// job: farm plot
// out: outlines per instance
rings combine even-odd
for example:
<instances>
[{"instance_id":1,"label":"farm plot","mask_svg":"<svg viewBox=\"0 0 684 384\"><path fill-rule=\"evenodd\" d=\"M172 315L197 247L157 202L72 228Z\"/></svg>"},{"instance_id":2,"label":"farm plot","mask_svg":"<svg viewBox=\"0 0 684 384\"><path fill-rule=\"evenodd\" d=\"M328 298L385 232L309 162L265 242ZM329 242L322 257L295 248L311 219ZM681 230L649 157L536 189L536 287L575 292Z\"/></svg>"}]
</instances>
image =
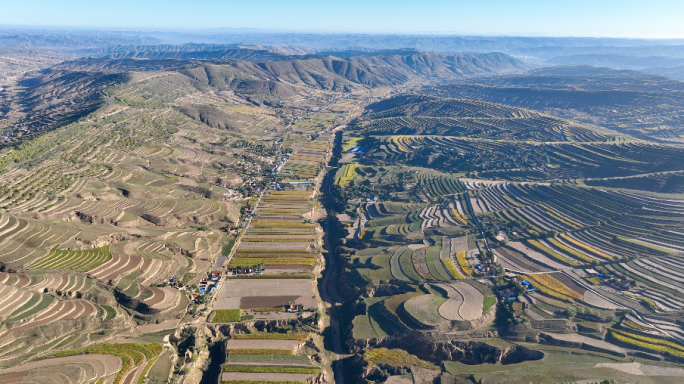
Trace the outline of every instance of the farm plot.
<instances>
[{"instance_id":1,"label":"farm plot","mask_svg":"<svg viewBox=\"0 0 684 384\"><path fill-rule=\"evenodd\" d=\"M75 226L63 224L59 222L54 223L50 223L20 218L16 218L6 213L3 215L6 219L5 223L0 230L0 261L8 265L23 265L31 262L35 259L44 255L46 250L61 242L69 240L73 236L77 234L78 230Z\"/></svg>"},{"instance_id":2,"label":"farm plot","mask_svg":"<svg viewBox=\"0 0 684 384\"><path fill-rule=\"evenodd\" d=\"M484 295L477 289L471 285L465 282L456 282L452 283L435 285L446 291L448 298L438 309L439 314L444 318L448 320L463 321L475 320L482 317L484 305Z\"/></svg>"},{"instance_id":3,"label":"farm plot","mask_svg":"<svg viewBox=\"0 0 684 384\"><path fill-rule=\"evenodd\" d=\"M582 300L583 298L582 294L570 288L554 277L555 276L560 278L567 279L564 275L557 274L553 276L549 274L536 274L523 277L542 293L556 299L571 302L575 300ZM573 287L577 285L573 283ZM583 291L587 291L584 288Z\"/></svg>"},{"instance_id":4,"label":"farm plot","mask_svg":"<svg viewBox=\"0 0 684 384\"><path fill-rule=\"evenodd\" d=\"M227 279L219 292L214 308L217 309L243 309L264 308L282 306L293 300L296 304L301 304L306 308L315 308L317 305L317 301L314 295L312 281L308 279L271 279L245 280Z\"/></svg>"},{"instance_id":5,"label":"farm plot","mask_svg":"<svg viewBox=\"0 0 684 384\"><path fill-rule=\"evenodd\" d=\"M227 345L228 350L241 349L276 349L293 351L304 342L300 340L289 340L285 339L281 340L275 339L250 339L235 338L228 340Z\"/></svg>"},{"instance_id":6,"label":"farm plot","mask_svg":"<svg viewBox=\"0 0 684 384\"><path fill-rule=\"evenodd\" d=\"M459 252L465 252L469 250L468 241L468 237L466 236L460 236L462 237L451 238L451 247L450 252L455 255Z\"/></svg>"},{"instance_id":7,"label":"farm plot","mask_svg":"<svg viewBox=\"0 0 684 384\"><path fill-rule=\"evenodd\" d=\"M99 310L90 302L83 300L60 301L56 300L51 305L44 309L27 318L22 319L20 323L14 323L8 324L8 330L4 331L0 331L0 337L10 333L17 332L22 330L34 328L62 320L79 319L90 317L95 317Z\"/></svg>"},{"instance_id":8,"label":"farm plot","mask_svg":"<svg viewBox=\"0 0 684 384\"><path fill-rule=\"evenodd\" d=\"M145 260L150 260L149 263L151 263L151 259L141 257L122 254L114 254L111 259L111 260L104 264L88 271L88 274L92 277L102 281L116 280L120 276L132 272L145 264Z\"/></svg>"},{"instance_id":9,"label":"farm plot","mask_svg":"<svg viewBox=\"0 0 684 384\"><path fill-rule=\"evenodd\" d=\"M498 255L497 259L507 270L519 272L543 272L548 271L551 269L541 264L534 262L531 258L527 257L522 253L517 251L512 248L504 247L494 247L494 253Z\"/></svg>"},{"instance_id":10,"label":"farm plot","mask_svg":"<svg viewBox=\"0 0 684 384\"><path fill-rule=\"evenodd\" d=\"M439 308L449 299L438 293L428 294L415 297L404 302L404 308L406 312L417 324L430 328L438 326L446 321L439 313Z\"/></svg>"},{"instance_id":11,"label":"farm plot","mask_svg":"<svg viewBox=\"0 0 684 384\"><path fill-rule=\"evenodd\" d=\"M221 377L223 382L229 384L258 383L275 383L282 382L290 384L291 383L305 383L312 376L309 374L281 373L268 373L224 372Z\"/></svg>"},{"instance_id":12,"label":"farm plot","mask_svg":"<svg viewBox=\"0 0 684 384\"><path fill-rule=\"evenodd\" d=\"M156 287L150 287L149 289L153 292L152 296L142 301L151 308L163 311L164 310L173 307L178 299L179 291L171 287L164 287L160 288Z\"/></svg>"},{"instance_id":13,"label":"farm plot","mask_svg":"<svg viewBox=\"0 0 684 384\"><path fill-rule=\"evenodd\" d=\"M573 259L573 258L562 255L550 248L546 241L542 240L536 240L530 239L525 241L526 245L527 245L546 256L551 258L557 261L565 264L569 266L579 266L583 264L582 262Z\"/></svg>"},{"instance_id":14,"label":"farm plot","mask_svg":"<svg viewBox=\"0 0 684 384\"><path fill-rule=\"evenodd\" d=\"M29 309L38 306L41 300L41 296L13 286L7 285L0 285L0 319L11 319L16 316Z\"/></svg>"},{"instance_id":15,"label":"farm plot","mask_svg":"<svg viewBox=\"0 0 684 384\"><path fill-rule=\"evenodd\" d=\"M73 251L53 249L49 254L30 264L30 268L48 270L68 270L87 271L96 268L112 259L112 256L109 250L109 246L85 250Z\"/></svg>"},{"instance_id":16,"label":"farm plot","mask_svg":"<svg viewBox=\"0 0 684 384\"><path fill-rule=\"evenodd\" d=\"M543 266L550 269L561 270L571 268L566 264L562 263L553 258L539 252L526 246L522 243L518 242L511 242L506 245L514 250L532 259L535 263Z\"/></svg>"},{"instance_id":17,"label":"farm plot","mask_svg":"<svg viewBox=\"0 0 684 384\"><path fill-rule=\"evenodd\" d=\"M5 369L0 374L0 382L6 384L14 382L18 382L23 379L27 379L37 382L60 382L56 380L67 378L70 383L79 384L83 384L111 378L122 368L122 360L117 356L101 354L91 354L91 355L63 357L46 359L23 364Z\"/></svg>"},{"instance_id":18,"label":"farm plot","mask_svg":"<svg viewBox=\"0 0 684 384\"><path fill-rule=\"evenodd\" d=\"M76 350L71 350L54 353L50 357L61 358L75 356L81 358L85 355L88 356L97 354L115 356L122 362L118 371L113 379L112 384L130 384L137 381L150 361L152 361L163 351L163 347L159 344L130 344L101 344Z\"/></svg>"}]
</instances>

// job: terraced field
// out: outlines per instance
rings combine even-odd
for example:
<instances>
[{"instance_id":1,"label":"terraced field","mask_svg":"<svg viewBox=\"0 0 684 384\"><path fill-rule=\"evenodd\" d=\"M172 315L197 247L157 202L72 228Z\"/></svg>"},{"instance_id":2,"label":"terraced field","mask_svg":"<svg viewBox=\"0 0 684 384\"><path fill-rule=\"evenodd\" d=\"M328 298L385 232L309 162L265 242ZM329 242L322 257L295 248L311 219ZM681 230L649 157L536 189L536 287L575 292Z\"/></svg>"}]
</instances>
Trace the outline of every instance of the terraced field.
<instances>
[{"instance_id":1,"label":"terraced field","mask_svg":"<svg viewBox=\"0 0 684 384\"><path fill-rule=\"evenodd\" d=\"M459 379L471 378L466 373L481 375L475 358L452 353L437 357L413 346L414 342L430 346L432 351L450 350L456 339L460 348L478 348L468 340L492 329L507 332L507 342L483 340L500 348L524 345L553 356L558 351L583 354L593 351L626 360L642 353L677 364L682 338L681 313L684 308L684 266L678 259L684 248L684 200L676 194L663 194L666 182L674 193L682 145L655 143L589 125L583 125L535 111L468 100L419 95L401 95L370 105L363 116L345 132L368 150L363 156L343 157L332 191L348 199L342 213L359 219L352 225L359 231L346 237L346 246L338 250L345 269L340 284L356 295L349 322L351 345L383 347L409 334L412 341L401 344L401 349L430 360L455 359L462 361ZM653 178L653 187L638 187ZM502 366L495 371L510 372Z\"/></svg>"},{"instance_id":2,"label":"terraced field","mask_svg":"<svg viewBox=\"0 0 684 384\"><path fill-rule=\"evenodd\" d=\"M49 106L67 114L36 117L21 139L12 134L12 142L0 145L0 382L22 381L105 384L199 382L206 360L203 350L233 336L223 327L209 322L215 306L221 307L223 292L243 289L237 304L225 307L244 311L237 317L252 331L257 321L299 325L314 333L310 342L322 346L318 322L323 314L314 279L320 272L322 233L317 221L323 216L316 187L330 154L333 128L348 121L371 91L365 86L346 93L278 80L288 90L275 100L268 96L256 105L254 97L272 92L257 85L248 95L231 92L205 75L223 73L226 64L194 63L182 69L163 59L150 66L118 66L112 61L99 66L37 74L30 92L41 100L55 96L71 105L92 105L80 115L71 115L67 106ZM242 380L245 374L274 375L307 373L296 380L331 375L330 360L319 359L315 368L308 357L318 353L299 341L294 362L279 370L253 371L248 361L227 372ZM27 108L26 93L12 94L12 108ZM259 273L228 275L234 268L259 266ZM87 357L80 361L71 355L102 356L100 366Z\"/></svg>"},{"instance_id":3,"label":"terraced field","mask_svg":"<svg viewBox=\"0 0 684 384\"><path fill-rule=\"evenodd\" d=\"M24 85L3 90L1 113L23 133L0 145L0 383L150 384L213 381L235 384L285 382L508 382L512 378L536 382L603 381L637 382L636 375L614 374L628 364L650 380L656 366L671 375L684 358L684 200L681 196L682 155L675 99L682 85L662 79L595 70L607 76L578 81L578 68L539 70L536 76L510 74L526 67L507 55L431 55L404 50L349 59L313 56L292 57L268 50L234 48L254 61L91 59L36 73ZM488 66L495 60L507 75L434 87L411 82L418 69L460 78L467 74L501 74L499 69L475 71L454 68ZM639 96L605 108L588 107L578 99L560 103L561 93L597 92L609 99L626 87ZM547 84L546 99L522 86L532 82ZM586 375L552 377L576 364ZM63 103L93 108L78 112ZM262 55L278 61L257 63Z\"/></svg>"}]
</instances>

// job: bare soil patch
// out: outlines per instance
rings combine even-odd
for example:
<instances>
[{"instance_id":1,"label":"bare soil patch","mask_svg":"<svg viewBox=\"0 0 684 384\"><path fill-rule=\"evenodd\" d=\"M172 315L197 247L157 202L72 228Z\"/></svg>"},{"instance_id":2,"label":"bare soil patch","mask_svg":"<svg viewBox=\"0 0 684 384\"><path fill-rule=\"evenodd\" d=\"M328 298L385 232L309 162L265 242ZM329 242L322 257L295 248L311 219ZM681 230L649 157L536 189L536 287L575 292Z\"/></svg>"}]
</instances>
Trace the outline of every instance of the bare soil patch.
<instances>
[{"instance_id":1,"label":"bare soil patch","mask_svg":"<svg viewBox=\"0 0 684 384\"><path fill-rule=\"evenodd\" d=\"M290 298L285 303L293 298L296 303L304 305L305 308L317 307L317 301L313 292L312 281L307 279L228 279L222 286L217 296L217 300L214 306L215 309L245 309L242 304L242 298L258 298L259 304L250 307L253 308L267 307L265 299L271 297L276 298L279 304L285 304L279 302L283 297Z\"/></svg>"},{"instance_id":2,"label":"bare soil patch","mask_svg":"<svg viewBox=\"0 0 684 384\"><path fill-rule=\"evenodd\" d=\"M631 362L629 363L599 363L594 366L596 368L609 368L633 375L644 376L657 376L680 377L684 377L684 369L680 368L655 366L643 365L637 362Z\"/></svg>"},{"instance_id":3,"label":"bare soil patch","mask_svg":"<svg viewBox=\"0 0 684 384\"><path fill-rule=\"evenodd\" d=\"M295 340L269 340L247 339L230 339L227 344L228 350L233 349L274 349L293 350L302 342Z\"/></svg>"},{"instance_id":4,"label":"bare soil patch","mask_svg":"<svg viewBox=\"0 0 684 384\"><path fill-rule=\"evenodd\" d=\"M242 297L240 301L240 309L265 308L275 307L279 306L284 305L291 301L295 301L301 297L299 296L252 296L248 297Z\"/></svg>"},{"instance_id":5,"label":"bare soil patch","mask_svg":"<svg viewBox=\"0 0 684 384\"><path fill-rule=\"evenodd\" d=\"M549 273L550 276L559 281L572 290L579 293L579 294L584 295L587 290L585 287L581 286L574 282L571 278L566 275L562 273Z\"/></svg>"},{"instance_id":6,"label":"bare soil patch","mask_svg":"<svg viewBox=\"0 0 684 384\"><path fill-rule=\"evenodd\" d=\"M5 384L19 382L24 377L28 374L28 371L23 371L19 372L15 372L11 373L0 374L0 384Z\"/></svg>"},{"instance_id":7,"label":"bare soil patch","mask_svg":"<svg viewBox=\"0 0 684 384\"><path fill-rule=\"evenodd\" d=\"M280 382L284 381L289 382L305 382L312 375L306 374L276 373L255 373L233 372L223 372L222 377L223 381L234 380L238 381L243 380L246 382L253 381L276 382Z\"/></svg>"}]
</instances>

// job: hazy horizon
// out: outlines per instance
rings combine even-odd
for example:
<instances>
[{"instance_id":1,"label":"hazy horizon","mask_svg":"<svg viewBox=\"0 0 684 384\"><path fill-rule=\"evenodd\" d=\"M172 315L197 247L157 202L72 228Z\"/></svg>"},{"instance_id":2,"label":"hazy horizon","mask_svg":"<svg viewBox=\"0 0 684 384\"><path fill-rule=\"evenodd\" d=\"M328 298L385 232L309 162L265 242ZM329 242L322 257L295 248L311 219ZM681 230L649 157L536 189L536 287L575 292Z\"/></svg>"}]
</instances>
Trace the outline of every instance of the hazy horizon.
<instances>
[{"instance_id":1,"label":"hazy horizon","mask_svg":"<svg viewBox=\"0 0 684 384\"><path fill-rule=\"evenodd\" d=\"M342 4L322 3L309 0L293 2L262 1L258 6L247 3L231 1L203 0L194 2L147 0L140 1L122 0L116 3L110 3L75 0L68 4L51 2L46 0L6 3L0 16L0 25L4 28L34 28L72 30L112 30L138 32L209 32L213 30L238 30L261 33L371 34L491 36L567 37L665 39L684 38L684 25L679 22L684 13L684 3L670 0L658 0L647 3L632 1L598 1L581 0L567 4L530 0L512 2L489 0L473 4L469 2L432 0L417 3L404 0L367 2L352 0Z\"/></svg>"}]
</instances>

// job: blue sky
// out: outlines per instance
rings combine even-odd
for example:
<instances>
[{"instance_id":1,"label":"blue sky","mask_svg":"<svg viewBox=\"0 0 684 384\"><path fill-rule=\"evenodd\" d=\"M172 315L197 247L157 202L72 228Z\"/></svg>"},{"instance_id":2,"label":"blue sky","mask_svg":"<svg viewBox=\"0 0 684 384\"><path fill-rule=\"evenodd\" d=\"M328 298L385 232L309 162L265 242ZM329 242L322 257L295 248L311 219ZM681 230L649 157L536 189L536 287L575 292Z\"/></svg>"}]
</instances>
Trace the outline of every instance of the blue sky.
<instances>
[{"instance_id":1,"label":"blue sky","mask_svg":"<svg viewBox=\"0 0 684 384\"><path fill-rule=\"evenodd\" d=\"M228 0L4 0L0 4L0 26L39 26L140 29L252 28L285 31L387 33L447 33L493 35L643 37L684 37L684 0L573 0L376 0L250 0L236 1Z\"/></svg>"}]
</instances>

